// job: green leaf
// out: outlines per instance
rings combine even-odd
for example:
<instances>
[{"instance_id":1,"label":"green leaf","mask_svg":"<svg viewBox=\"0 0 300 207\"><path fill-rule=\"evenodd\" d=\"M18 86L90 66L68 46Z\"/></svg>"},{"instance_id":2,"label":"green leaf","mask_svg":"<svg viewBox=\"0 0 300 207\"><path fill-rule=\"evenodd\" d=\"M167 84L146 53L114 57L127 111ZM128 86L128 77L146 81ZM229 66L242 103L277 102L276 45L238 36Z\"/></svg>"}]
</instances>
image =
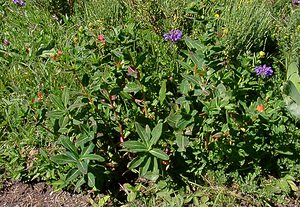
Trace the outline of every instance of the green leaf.
<instances>
[{"instance_id":1,"label":"green leaf","mask_svg":"<svg viewBox=\"0 0 300 207\"><path fill-rule=\"evenodd\" d=\"M74 190L78 192L80 192L80 188L85 182L85 178L83 177L79 180L78 181L75 186L75 189Z\"/></svg>"},{"instance_id":2,"label":"green leaf","mask_svg":"<svg viewBox=\"0 0 300 207\"><path fill-rule=\"evenodd\" d=\"M80 170L82 174L87 174L88 170L88 161L86 160L81 161L77 162L77 166L79 170Z\"/></svg>"},{"instance_id":3,"label":"green leaf","mask_svg":"<svg viewBox=\"0 0 300 207\"><path fill-rule=\"evenodd\" d=\"M93 175L90 171L87 176L88 178L88 186L92 188L95 186L95 178L94 173Z\"/></svg>"},{"instance_id":4,"label":"green leaf","mask_svg":"<svg viewBox=\"0 0 300 207\"><path fill-rule=\"evenodd\" d=\"M72 152L77 156L79 155L78 152L78 151L74 144L72 143L68 137L61 137L60 141L63 146L67 149Z\"/></svg>"},{"instance_id":5,"label":"green leaf","mask_svg":"<svg viewBox=\"0 0 300 207\"><path fill-rule=\"evenodd\" d=\"M101 162L104 162L105 160L102 156L94 154L86 154L88 155L84 155L80 156L80 159L83 160L93 160Z\"/></svg>"},{"instance_id":6,"label":"green leaf","mask_svg":"<svg viewBox=\"0 0 300 207\"><path fill-rule=\"evenodd\" d=\"M60 154L62 155L56 155L50 158L50 160L58 164L65 164L72 163L76 163L76 161L68 156L64 154Z\"/></svg>"},{"instance_id":7,"label":"green leaf","mask_svg":"<svg viewBox=\"0 0 300 207\"><path fill-rule=\"evenodd\" d=\"M142 88L141 88L140 84L133 82L129 82L125 87L123 90L125 92L131 93L131 92L135 93L139 92Z\"/></svg>"},{"instance_id":8,"label":"green leaf","mask_svg":"<svg viewBox=\"0 0 300 207\"><path fill-rule=\"evenodd\" d=\"M173 128L177 128L178 123L182 117L182 115L178 114L170 114L167 118L167 123Z\"/></svg>"},{"instance_id":9,"label":"green leaf","mask_svg":"<svg viewBox=\"0 0 300 207\"><path fill-rule=\"evenodd\" d=\"M94 139L94 135L85 133L81 135L80 135L77 141L76 140L76 145L79 146L83 146L87 143L93 140Z\"/></svg>"},{"instance_id":10,"label":"green leaf","mask_svg":"<svg viewBox=\"0 0 300 207\"><path fill-rule=\"evenodd\" d=\"M136 168L141 165L144 161L146 157L146 155L142 156L141 157L139 156L135 158L130 162L128 163L127 167L131 170Z\"/></svg>"},{"instance_id":11,"label":"green leaf","mask_svg":"<svg viewBox=\"0 0 300 207\"><path fill-rule=\"evenodd\" d=\"M52 110L54 111L50 111L48 114L49 117L53 119L59 119L63 117L64 117L65 113L65 111L59 110Z\"/></svg>"},{"instance_id":12,"label":"green leaf","mask_svg":"<svg viewBox=\"0 0 300 207\"><path fill-rule=\"evenodd\" d=\"M150 143L150 147L156 144L160 137L161 137L163 124L162 123L158 123L153 129L151 133L152 139L151 137Z\"/></svg>"},{"instance_id":13,"label":"green leaf","mask_svg":"<svg viewBox=\"0 0 300 207\"><path fill-rule=\"evenodd\" d=\"M146 133L146 130L137 122L135 122L135 127L136 129L138 134L143 141L148 147L149 145L150 135L152 134Z\"/></svg>"},{"instance_id":14,"label":"green leaf","mask_svg":"<svg viewBox=\"0 0 300 207\"><path fill-rule=\"evenodd\" d=\"M199 77L194 76L185 74L181 74L182 77L195 85L201 86L201 81Z\"/></svg>"},{"instance_id":15,"label":"green leaf","mask_svg":"<svg viewBox=\"0 0 300 207\"><path fill-rule=\"evenodd\" d=\"M66 180L68 183L71 182L77 178L81 173L78 169L71 169L68 173L66 177Z\"/></svg>"},{"instance_id":16,"label":"green leaf","mask_svg":"<svg viewBox=\"0 0 300 207\"><path fill-rule=\"evenodd\" d=\"M128 151L135 152L147 152L148 150L148 148L142 143L138 141L127 141L122 144L126 149L127 147Z\"/></svg>"},{"instance_id":17,"label":"green leaf","mask_svg":"<svg viewBox=\"0 0 300 207\"><path fill-rule=\"evenodd\" d=\"M166 97L166 81L165 79L162 83L159 93L159 100L161 105L162 105Z\"/></svg>"},{"instance_id":18,"label":"green leaf","mask_svg":"<svg viewBox=\"0 0 300 207\"><path fill-rule=\"evenodd\" d=\"M291 97L296 103L299 107L300 105L300 94L293 82L289 81L287 83L288 94L287 95Z\"/></svg>"},{"instance_id":19,"label":"green leaf","mask_svg":"<svg viewBox=\"0 0 300 207\"><path fill-rule=\"evenodd\" d=\"M78 159L79 157L75 154L71 152L68 152L68 151L64 154L67 156L71 159L75 161L75 162L79 160Z\"/></svg>"},{"instance_id":20,"label":"green leaf","mask_svg":"<svg viewBox=\"0 0 300 207\"><path fill-rule=\"evenodd\" d=\"M151 162L151 157L147 157L149 158L147 159L145 164L141 167L141 176L144 176L147 172L150 166Z\"/></svg>"},{"instance_id":21,"label":"green leaf","mask_svg":"<svg viewBox=\"0 0 300 207\"><path fill-rule=\"evenodd\" d=\"M200 40L192 40L191 38L187 37L185 37L185 41L187 46L191 49L204 50L204 49L203 45L202 45Z\"/></svg>"},{"instance_id":22,"label":"green leaf","mask_svg":"<svg viewBox=\"0 0 300 207\"><path fill-rule=\"evenodd\" d=\"M81 153L81 156L90 154L93 150L95 146L95 144L91 143L90 142L89 146L85 147L84 148Z\"/></svg>"},{"instance_id":23,"label":"green leaf","mask_svg":"<svg viewBox=\"0 0 300 207\"><path fill-rule=\"evenodd\" d=\"M69 91L66 89L64 89L62 96L62 101L65 108L66 110L69 102Z\"/></svg>"},{"instance_id":24,"label":"green leaf","mask_svg":"<svg viewBox=\"0 0 300 207\"><path fill-rule=\"evenodd\" d=\"M149 151L149 152L156 157L163 160L169 160L169 157L166 153L159 149L156 148Z\"/></svg>"},{"instance_id":25,"label":"green leaf","mask_svg":"<svg viewBox=\"0 0 300 207\"><path fill-rule=\"evenodd\" d=\"M61 99L61 98L58 97L54 95L52 96L50 96L51 101L53 102L55 106L59 108L60 110L64 110L64 108L65 110L64 105Z\"/></svg>"},{"instance_id":26,"label":"green leaf","mask_svg":"<svg viewBox=\"0 0 300 207\"><path fill-rule=\"evenodd\" d=\"M188 144L188 139L187 137L182 135L183 134L178 134L176 139L176 143L178 147L178 151L180 152L184 152L187 150L185 149Z\"/></svg>"},{"instance_id":27,"label":"green leaf","mask_svg":"<svg viewBox=\"0 0 300 207\"><path fill-rule=\"evenodd\" d=\"M296 62L292 62L289 66L287 72L287 80L292 82L298 91L300 91L300 84L299 71L298 64Z\"/></svg>"}]
</instances>

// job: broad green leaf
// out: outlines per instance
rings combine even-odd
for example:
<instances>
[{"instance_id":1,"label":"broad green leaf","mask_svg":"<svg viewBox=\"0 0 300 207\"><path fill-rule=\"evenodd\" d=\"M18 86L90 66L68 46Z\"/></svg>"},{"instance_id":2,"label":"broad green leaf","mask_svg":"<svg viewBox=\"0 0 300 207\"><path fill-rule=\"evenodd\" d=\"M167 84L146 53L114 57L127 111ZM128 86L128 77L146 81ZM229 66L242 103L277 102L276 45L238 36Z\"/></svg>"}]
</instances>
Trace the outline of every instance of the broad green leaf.
<instances>
[{"instance_id":1,"label":"broad green leaf","mask_svg":"<svg viewBox=\"0 0 300 207\"><path fill-rule=\"evenodd\" d=\"M135 152L147 152L148 150L148 148L142 143L138 141L127 141L122 144L125 148L127 148L128 151Z\"/></svg>"},{"instance_id":2,"label":"broad green leaf","mask_svg":"<svg viewBox=\"0 0 300 207\"><path fill-rule=\"evenodd\" d=\"M90 171L87 176L88 178L88 186L92 188L95 186L95 178L94 173L93 175Z\"/></svg>"},{"instance_id":3,"label":"broad green leaf","mask_svg":"<svg viewBox=\"0 0 300 207\"><path fill-rule=\"evenodd\" d=\"M83 133L85 134L81 134L76 142L76 146L83 146L87 143L93 140L94 139L94 135Z\"/></svg>"},{"instance_id":4,"label":"broad green leaf","mask_svg":"<svg viewBox=\"0 0 300 207\"><path fill-rule=\"evenodd\" d=\"M88 161L86 160L81 161L77 162L77 166L79 170L80 170L82 174L87 174L88 170Z\"/></svg>"},{"instance_id":5,"label":"broad green leaf","mask_svg":"<svg viewBox=\"0 0 300 207\"><path fill-rule=\"evenodd\" d=\"M298 91L300 91L300 82L299 71L298 64L296 62L292 62L289 66L287 72L287 80L292 82Z\"/></svg>"},{"instance_id":6,"label":"broad green leaf","mask_svg":"<svg viewBox=\"0 0 300 207\"><path fill-rule=\"evenodd\" d=\"M185 37L185 41L187 46L191 49L203 50L204 49L202 43L201 45L201 41L199 40L192 40L191 38L187 37Z\"/></svg>"},{"instance_id":7,"label":"broad green leaf","mask_svg":"<svg viewBox=\"0 0 300 207\"><path fill-rule=\"evenodd\" d=\"M155 148L149 151L149 152L156 157L163 160L169 160L169 157L166 153L159 149Z\"/></svg>"},{"instance_id":8,"label":"broad green leaf","mask_svg":"<svg viewBox=\"0 0 300 207\"><path fill-rule=\"evenodd\" d=\"M75 186L74 190L77 192L80 192L81 189L80 188L85 182L85 178L83 177L79 180L78 181Z\"/></svg>"},{"instance_id":9,"label":"broad green leaf","mask_svg":"<svg viewBox=\"0 0 300 207\"><path fill-rule=\"evenodd\" d=\"M198 51L197 50L195 55L195 53L190 53L190 56L189 56L193 62L198 68L202 69L204 65L204 54L202 52Z\"/></svg>"},{"instance_id":10,"label":"broad green leaf","mask_svg":"<svg viewBox=\"0 0 300 207\"><path fill-rule=\"evenodd\" d=\"M64 89L62 96L62 101L65 108L66 110L69 102L69 91L66 89Z\"/></svg>"},{"instance_id":11,"label":"broad green leaf","mask_svg":"<svg viewBox=\"0 0 300 207\"><path fill-rule=\"evenodd\" d=\"M65 110L64 105L61 99L61 98L58 97L54 95L52 96L50 96L51 101L53 102L55 106L61 110L64 110L64 108Z\"/></svg>"},{"instance_id":12,"label":"broad green leaf","mask_svg":"<svg viewBox=\"0 0 300 207\"><path fill-rule=\"evenodd\" d=\"M161 105L162 105L166 97L166 81L165 79L162 83L159 93L159 100Z\"/></svg>"},{"instance_id":13,"label":"broad green leaf","mask_svg":"<svg viewBox=\"0 0 300 207\"><path fill-rule=\"evenodd\" d=\"M131 93L131 92L135 93L139 92L142 88L141 88L140 84L133 82L129 82L125 87L123 90L125 92Z\"/></svg>"},{"instance_id":14,"label":"broad green leaf","mask_svg":"<svg viewBox=\"0 0 300 207\"><path fill-rule=\"evenodd\" d=\"M151 157L147 157L149 158L143 163L146 163L142 166L141 167L141 176L144 176L147 172L150 166L151 162Z\"/></svg>"},{"instance_id":15,"label":"broad green leaf","mask_svg":"<svg viewBox=\"0 0 300 207\"><path fill-rule=\"evenodd\" d=\"M183 134L178 134L176 139L176 143L178 147L178 152L183 152L187 150L185 149L188 144L188 139L187 137L182 135Z\"/></svg>"},{"instance_id":16,"label":"broad green leaf","mask_svg":"<svg viewBox=\"0 0 300 207\"><path fill-rule=\"evenodd\" d=\"M135 127L137 131L138 134L145 144L148 146L149 140L150 140L150 136L151 134L146 133L146 130L137 122L135 122Z\"/></svg>"},{"instance_id":17,"label":"broad green leaf","mask_svg":"<svg viewBox=\"0 0 300 207\"><path fill-rule=\"evenodd\" d=\"M88 154L80 156L80 159L83 160L93 160L101 162L104 162L105 160L102 156L94 154Z\"/></svg>"},{"instance_id":18,"label":"broad green leaf","mask_svg":"<svg viewBox=\"0 0 300 207\"><path fill-rule=\"evenodd\" d=\"M81 156L90 154L93 150L95 146L95 144L91 143L90 142L89 146L85 147L84 148L81 153Z\"/></svg>"},{"instance_id":19,"label":"broad green leaf","mask_svg":"<svg viewBox=\"0 0 300 207\"><path fill-rule=\"evenodd\" d=\"M78 152L78 151L74 144L72 143L68 137L61 137L60 141L63 146L67 149L72 152L77 156L79 155Z\"/></svg>"},{"instance_id":20,"label":"broad green leaf","mask_svg":"<svg viewBox=\"0 0 300 207\"><path fill-rule=\"evenodd\" d=\"M293 83L294 82L288 81L287 86L288 90L288 94L287 95L291 97L296 103L296 104L300 106L300 94L299 92Z\"/></svg>"},{"instance_id":21,"label":"broad green leaf","mask_svg":"<svg viewBox=\"0 0 300 207\"><path fill-rule=\"evenodd\" d=\"M59 110L52 110L54 111L50 111L48 114L49 117L53 119L59 119L63 117L64 117L65 113L65 111Z\"/></svg>"},{"instance_id":22,"label":"broad green leaf","mask_svg":"<svg viewBox=\"0 0 300 207\"><path fill-rule=\"evenodd\" d=\"M201 86L201 81L199 77L191 75L183 74L181 74L182 77L187 80L196 85Z\"/></svg>"},{"instance_id":23,"label":"broad green leaf","mask_svg":"<svg viewBox=\"0 0 300 207\"><path fill-rule=\"evenodd\" d=\"M78 160L78 156L75 154L71 152L68 151L64 153L66 154L64 155L68 156L68 157L76 162Z\"/></svg>"},{"instance_id":24,"label":"broad green leaf","mask_svg":"<svg viewBox=\"0 0 300 207\"><path fill-rule=\"evenodd\" d=\"M134 169L141 165L144 161L146 157L146 155L142 156L141 157L139 156L135 158L130 162L129 162L127 166L128 166L129 169Z\"/></svg>"},{"instance_id":25,"label":"broad green leaf","mask_svg":"<svg viewBox=\"0 0 300 207\"><path fill-rule=\"evenodd\" d=\"M70 158L70 157L64 154L60 154L62 155L56 155L50 158L50 160L58 164L64 164L73 163L77 163L73 160L75 159Z\"/></svg>"},{"instance_id":26,"label":"broad green leaf","mask_svg":"<svg viewBox=\"0 0 300 207\"><path fill-rule=\"evenodd\" d=\"M77 178L81 173L78 169L71 169L68 173L66 177L67 182L71 182Z\"/></svg>"},{"instance_id":27,"label":"broad green leaf","mask_svg":"<svg viewBox=\"0 0 300 207\"><path fill-rule=\"evenodd\" d=\"M178 114L170 114L167 118L167 123L173 128L177 128L178 123L182 117L182 115Z\"/></svg>"},{"instance_id":28,"label":"broad green leaf","mask_svg":"<svg viewBox=\"0 0 300 207\"><path fill-rule=\"evenodd\" d=\"M161 137L163 124L162 123L158 123L153 129L151 133L151 137L152 135L150 142L150 147L156 144L160 137Z\"/></svg>"}]
</instances>

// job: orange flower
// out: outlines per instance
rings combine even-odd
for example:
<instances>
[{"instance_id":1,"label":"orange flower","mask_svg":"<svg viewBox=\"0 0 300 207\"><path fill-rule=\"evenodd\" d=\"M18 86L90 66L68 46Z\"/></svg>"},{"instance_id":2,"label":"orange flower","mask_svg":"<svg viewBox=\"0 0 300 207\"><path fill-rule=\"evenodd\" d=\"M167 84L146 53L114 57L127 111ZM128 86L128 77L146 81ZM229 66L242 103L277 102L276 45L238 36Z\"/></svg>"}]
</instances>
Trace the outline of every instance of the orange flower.
<instances>
[{"instance_id":1,"label":"orange flower","mask_svg":"<svg viewBox=\"0 0 300 207\"><path fill-rule=\"evenodd\" d=\"M264 112L264 108L265 109L263 105L264 104L259 104L256 108L258 112Z\"/></svg>"}]
</instances>

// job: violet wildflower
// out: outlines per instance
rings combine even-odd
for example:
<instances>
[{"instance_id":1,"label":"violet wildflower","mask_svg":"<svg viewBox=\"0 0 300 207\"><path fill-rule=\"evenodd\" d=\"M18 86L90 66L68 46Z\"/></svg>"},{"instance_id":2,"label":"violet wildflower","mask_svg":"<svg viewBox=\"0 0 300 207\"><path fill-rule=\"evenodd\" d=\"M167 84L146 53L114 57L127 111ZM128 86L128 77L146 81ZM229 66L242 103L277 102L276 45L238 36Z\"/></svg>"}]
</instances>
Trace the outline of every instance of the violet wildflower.
<instances>
[{"instance_id":1,"label":"violet wildflower","mask_svg":"<svg viewBox=\"0 0 300 207\"><path fill-rule=\"evenodd\" d=\"M261 75L265 78L269 76L272 76L273 72L273 71L272 67L265 66L267 65L265 64L262 66L257 66L255 69L255 71L257 76Z\"/></svg>"},{"instance_id":2,"label":"violet wildflower","mask_svg":"<svg viewBox=\"0 0 300 207\"><path fill-rule=\"evenodd\" d=\"M165 40L168 41L177 43L182 37L182 33L179 29L175 30L173 29L169 32L171 33L167 33L163 35Z\"/></svg>"},{"instance_id":3,"label":"violet wildflower","mask_svg":"<svg viewBox=\"0 0 300 207\"><path fill-rule=\"evenodd\" d=\"M23 0L12 0L14 4L21 6L25 6L25 1Z\"/></svg>"},{"instance_id":4,"label":"violet wildflower","mask_svg":"<svg viewBox=\"0 0 300 207\"><path fill-rule=\"evenodd\" d=\"M294 5L300 5L300 0L293 0L292 3Z\"/></svg>"}]
</instances>

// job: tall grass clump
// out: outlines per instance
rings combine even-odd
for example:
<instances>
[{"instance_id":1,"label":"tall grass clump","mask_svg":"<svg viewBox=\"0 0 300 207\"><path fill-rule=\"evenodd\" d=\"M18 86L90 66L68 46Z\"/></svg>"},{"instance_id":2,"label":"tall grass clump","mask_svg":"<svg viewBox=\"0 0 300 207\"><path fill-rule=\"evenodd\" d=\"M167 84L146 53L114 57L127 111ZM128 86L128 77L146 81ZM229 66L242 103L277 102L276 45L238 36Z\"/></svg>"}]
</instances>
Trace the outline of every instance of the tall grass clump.
<instances>
[{"instance_id":1,"label":"tall grass clump","mask_svg":"<svg viewBox=\"0 0 300 207\"><path fill-rule=\"evenodd\" d=\"M222 40L224 41L224 45L229 56L235 56L248 50L257 49L263 49L267 40L270 36L273 29L272 17L271 16L270 9L271 4L266 1L259 1L255 0L251 1L242 0L238 1L233 0L225 1L225 7L221 17L220 26L223 31L223 35Z\"/></svg>"}]
</instances>

